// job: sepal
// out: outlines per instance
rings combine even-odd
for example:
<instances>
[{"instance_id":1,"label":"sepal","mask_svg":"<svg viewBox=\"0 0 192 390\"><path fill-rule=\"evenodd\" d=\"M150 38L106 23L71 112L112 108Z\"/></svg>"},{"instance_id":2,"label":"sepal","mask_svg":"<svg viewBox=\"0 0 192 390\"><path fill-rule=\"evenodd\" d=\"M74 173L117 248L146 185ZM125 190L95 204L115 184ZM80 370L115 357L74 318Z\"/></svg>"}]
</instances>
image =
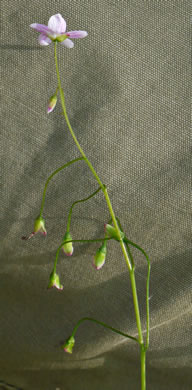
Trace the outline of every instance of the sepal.
<instances>
[{"instance_id":1,"label":"sepal","mask_svg":"<svg viewBox=\"0 0 192 390\"><path fill-rule=\"evenodd\" d=\"M117 232L115 228L109 224L105 224L104 226L105 230L105 232L109 238L112 238L118 241L119 241L119 238ZM125 237L124 233L121 231L120 230L120 235L122 239Z\"/></svg>"}]
</instances>

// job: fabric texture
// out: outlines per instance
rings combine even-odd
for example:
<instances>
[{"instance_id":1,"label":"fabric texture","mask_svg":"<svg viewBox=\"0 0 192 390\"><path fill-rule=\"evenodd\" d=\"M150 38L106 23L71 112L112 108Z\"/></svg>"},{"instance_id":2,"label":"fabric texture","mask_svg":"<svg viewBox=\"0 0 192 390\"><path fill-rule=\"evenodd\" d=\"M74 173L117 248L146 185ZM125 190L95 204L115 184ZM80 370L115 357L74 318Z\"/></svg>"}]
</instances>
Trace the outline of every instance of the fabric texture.
<instances>
[{"instance_id":1,"label":"fabric texture","mask_svg":"<svg viewBox=\"0 0 192 390\"><path fill-rule=\"evenodd\" d=\"M88 38L74 40L74 48L70 50L58 44L58 60L69 120L80 143L108 190L115 212L120 219L128 238L144 248L151 260L150 305L150 346L147 355L147 390L189 390L192 382L191 293L192 269L191 252L191 144L189 98L190 53L189 36L189 0L70 0L66 1L34 0L1 0L1 57L3 89L2 97L1 156L2 186L1 204L0 331L0 389L41 390L117 390L140 390L140 365L138 345L95 324L86 322L78 329L73 355L67 355L59 346L68 337L77 321L84 316L93 317L134 336L137 332L128 271L118 243L108 242L106 265L97 272L92 266L93 257L98 247L97 243L74 244L74 255L70 257L59 254L58 270L64 291L46 290L57 249L66 231L67 216L72 203L89 195L97 189L98 185L85 163L81 161L72 165L54 177L48 186L43 215L48 233L46 238L38 235L27 241L22 241L21 236L32 232L34 220L38 216L46 178L57 168L80 155L68 131L59 99L55 111L47 115L47 105L57 86L53 44L42 48L38 42L38 33L28 27L33 23L47 24L51 15L60 13L67 22L67 30L88 30ZM100 191L95 197L74 207L71 223L71 234L74 239L91 239L103 237L104 225L109 219L109 213L103 196ZM136 265L136 276L143 329L146 329L145 296L147 268L145 258L137 251L133 251Z\"/></svg>"}]
</instances>

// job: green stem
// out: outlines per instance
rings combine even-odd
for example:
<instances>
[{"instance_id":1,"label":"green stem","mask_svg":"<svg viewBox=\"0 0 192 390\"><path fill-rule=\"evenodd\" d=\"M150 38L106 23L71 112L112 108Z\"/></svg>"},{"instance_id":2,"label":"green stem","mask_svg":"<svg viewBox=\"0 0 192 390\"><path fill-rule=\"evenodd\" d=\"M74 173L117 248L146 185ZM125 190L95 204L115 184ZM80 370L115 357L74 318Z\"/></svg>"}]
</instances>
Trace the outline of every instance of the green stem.
<instances>
[{"instance_id":1,"label":"green stem","mask_svg":"<svg viewBox=\"0 0 192 390\"><path fill-rule=\"evenodd\" d=\"M133 246L140 250L145 257L147 261L148 265L148 270L146 284L146 329L147 327L146 334L146 339L145 350L146 352L149 346L149 339L150 323L149 304L149 290L150 274L150 270L151 266L149 258L145 251L138 245L131 241L126 238L128 237L125 237L124 240L127 246L127 250L128 248L129 250L128 243ZM123 230L119 218L116 217L117 221L122 232ZM133 258L131 254L131 253L129 254L131 259L132 260L133 268L135 267L134 264Z\"/></svg>"},{"instance_id":2,"label":"green stem","mask_svg":"<svg viewBox=\"0 0 192 390\"><path fill-rule=\"evenodd\" d=\"M120 331L115 328L112 327L103 322L97 320L89 317L85 317L81 319L77 322L77 323L72 332L71 336L75 337L76 332L81 323L85 321L90 321L100 325L108 329L109 329L114 332L125 337L133 340L139 343L139 340L136 338Z\"/></svg>"},{"instance_id":3,"label":"green stem","mask_svg":"<svg viewBox=\"0 0 192 390\"><path fill-rule=\"evenodd\" d=\"M140 348L140 352L141 366L141 390L146 390L146 349L143 344L142 346L141 344Z\"/></svg>"},{"instance_id":4,"label":"green stem","mask_svg":"<svg viewBox=\"0 0 192 390\"><path fill-rule=\"evenodd\" d=\"M99 184L102 190L104 190L105 187L104 186L93 167L89 160L87 158L76 137L74 133L70 123L68 117L66 110L65 103L65 99L63 91L61 85L60 76L58 66L57 55L56 51L57 43L56 41L54 44L54 53L56 69L57 77L58 81L58 85L60 93L61 101L62 106L64 115L70 132L73 138L76 145L86 162L92 172Z\"/></svg>"},{"instance_id":5,"label":"green stem","mask_svg":"<svg viewBox=\"0 0 192 390\"><path fill-rule=\"evenodd\" d=\"M132 288L133 299L135 312L137 326L139 338L140 345L141 344L143 343L143 338L141 325L140 314L138 300L136 285L134 269L133 269L129 272L130 276L130 277Z\"/></svg>"},{"instance_id":6,"label":"green stem","mask_svg":"<svg viewBox=\"0 0 192 390\"><path fill-rule=\"evenodd\" d=\"M71 126L66 110L64 93L61 86L60 76L59 71L57 58L56 47L57 43L55 41L54 51L55 61L57 76L58 84L64 116L70 132L74 141L82 156L85 160L90 169L100 186L104 194L113 223L117 233L122 251L129 270L131 282L135 312L140 344L142 344L143 340L140 317L138 301L134 273L132 266L131 261L128 255L125 244L121 236L119 227L117 222L107 190L105 186L101 181L91 163L87 158L76 137ZM141 390L145 390L144 388Z\"/></svg>"},{"instance_id":7,"label":"green stem","mask_svg":"<svg viewBox=\"0 0 192 390\"><path fill-rule=\"evenodd\" d=\"M86 156L77 139L71 126L66 110L65 103L65 99L63 90L61 86L60 76L59 71L58 65L56 48L57 46L57 42L55 42L54 45L54 53L56 69L58 84L61 100L64 116L70 132L73 138L76 145L86 162L90 169L100 186L104 194L112 219L118 235L120 243L126 262L129 269L130 270L132 269L131 262L128 256L125 245L124 245L120 232L110 200L105 186L101 181L92 165Z\"/></svg>"},{"instance_id":8,"label":"green stem","mask_svg":"<svg viewBox=\"0 0 192 390\"><path fill-rule=\"evenodd\" d=\"M136 248L142 252L146 259L148 264L148 268L146 284L146 329L147 327L146 334L146 339L145 350L147 350L149 346L149 339L150 323L149 304L149 288L150 276L150 272L151 266L149 258L145 251L139 246L133 242L129 240L125 237L124 240L127 244L128 243Z\"/></svg>"},{"instance_id":9,"label":"green stem","mask_svg":"<svg viewBox=\"0 0 192 390\"><path fill-rule=\"evenodd\" d=\"M125 245L121 236L119 227L113 210L109 196L107 190L107 188L105 188L104 191L104 193L108 207L113 223L118 235L121 248L126 262L128 267L129 271L132 270L131 260L130 260L128 255L126 249Z\"/></svg>"},{"instance_id":10,"label":"green stem","mask_svg":"<svg viewBox=\"0 0 192 390\"><path fill-rule=\"evenodd\" d=\"M75 205L76 204L87 201L88 200L97 194L101 189L101 187L99 187L96 191L89 196L83 199L75 201L72 205L69 212L67 226L67 232L71 231L70 230L71 217L73 208Z\"/></svg>"},{"instance_id":11,"label":"green stem","mask_svg":"<svg viewBox=\"0 0 192 390\"><path fill-rule=\"evenodd\" d=\"M124 241L127 247L127 250L132 263L132 270L129 271L131 282L132 287L133 299L135 311L136 320L138 331L140 344L142 345L143 343L143 338L141 324L139 306L137 292L136 286L135 273L135 267L133 257L131 253L130 249L128 245L128 241L125 237L124 240ZM122 227L118 218L117 219L118 223L121 230L122 231L123 231Z\"/></svg>"},{"instance_id":12,"label":"green stem","mask_svg":"<svg viewBox=\"0 0 192 390\"><path fill-rule=\"evenodd\" d=\"M48 178L45 184L43 194L40 210L40 215L39 213L40 218L42 216L45 200L46 192L48 184L53 177L55 175L62 170L72 164L78 161L83 160L84 160L84 157L81 157L74 159L55 170Z\"/></svg>"},{"instance_id":13,"label":"green stem","mask_svg":"<svg viewBox=\"0 0 192 390\"><path fill-rule=\"evenodd\" d=\"M128 244L126 243L125 242L127 250L127 251L129 255L130 260L131 258L132 269L135 270L135 265L133 257Z\"/></svg>"}]
</instances>

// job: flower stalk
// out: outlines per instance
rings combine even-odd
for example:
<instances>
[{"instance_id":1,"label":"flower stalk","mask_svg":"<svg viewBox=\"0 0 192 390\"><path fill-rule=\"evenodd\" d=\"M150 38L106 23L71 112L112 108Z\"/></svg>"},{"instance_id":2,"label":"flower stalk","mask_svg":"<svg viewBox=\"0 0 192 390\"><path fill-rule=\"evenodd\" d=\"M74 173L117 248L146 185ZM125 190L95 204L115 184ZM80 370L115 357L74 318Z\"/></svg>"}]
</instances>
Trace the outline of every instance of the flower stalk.
<instances>
[{"instance_id":1,"label":"flower stalk","mask_svg":"<svg viewBox=\"0 0 192 390\"><path fill-rule=\"evenodd\" d=\"M90 195L88 197L75 201L72 205L69 212L67 226L67 232L71 231L70 230L71 219L73 208L76 204L84 202L90 199L98 193L101 189L101 187L100 187Z\"/></svg>"},{"instance_id":2,"label":"flower stalk","mask_svg":"<svg viewBox=\"0 0 192 390\"><path fill-rule=\"evenodd\" d=\"M48 185L51 179L58 173L62 170L66 168L70 165L78 161L83 160L84 160L84 157L81 157L74 159L63 165L55 170L48 178L45 184L43 193L41 205L40 210L40 214L38 215L42 216L43 211L44 207L45 199L47 188Z\"/></svg>"},{"instance_id":3,"label":"flower stalk","mask_svg":"<svg viewBox=\"0 0 192 390\"><path fill-rule=\"evenodd\" d=\"M62 88L61 83L58 65L57 54L57 41L54 44L54 54L56 69L59 92L60 92L61 103L63 111L64 116L70 132L75 143L78 149L91 171L101 188L104 194L106 201L116 232L126 263L128 268L131 282L131 286L132 290L136 321L138 332L138 338L140 346L143 346L143 336L142 331L140 314L139 307L134 270L132 263L127 251L126 246L123 240L119 226L115 216L111 202L106 187L102 182L96 172L91 163L86 156L77 139L71 126L66 110L64 93ZM145 359L144 359L146 351L142 349L141 356L142 364L141 362L142 367L141 372L141 390L146 390L146 383L145 385L146 380L144 376L146 371L145 368Z\"/></svg>"},{"instance_id":4,"label":"flower stalk","mask_svg":"<svg viewBox=\"0 0 192 390\"><path fill-rule=\"evenodd\" d=\"M89 317L83 317L78 321L73 330L70 337L74 339L77 331L79 327L83 322L88 321L95 323L98 325L103 326L103 327L112 331L117 334L132 340L140 344L138 338L131 336L107 324L101 321L99 321L93 318ZM68 338L67 341L69 340ZM62 347L64 347L63 345Z\"/></svg>"},{"instance_id":5,"label":"flower stalk","mask_svg":"<svg viewBox=\"0 0 192 390\"><path fill-rule=\"evenodd\" d=\"M117 232L117 236L118 236L123 253L128 267L130 269L132 268L130 259L129 258L127 253L126 248L123 242L120 232L111 203L106 187L102 182L96 172L91 163L86 156L77 139L71 126L66 110L64 93L62 88L61 85L59 69L58 67L57 52L56 47L57 49L57 42L54 42L54 54L56 69L58 84L63 112L64 116L70 132L76 145L85 161L89 167L91 171L101 188L104 194L109 210L111 217Z\"/></svg>"}]
</instances>

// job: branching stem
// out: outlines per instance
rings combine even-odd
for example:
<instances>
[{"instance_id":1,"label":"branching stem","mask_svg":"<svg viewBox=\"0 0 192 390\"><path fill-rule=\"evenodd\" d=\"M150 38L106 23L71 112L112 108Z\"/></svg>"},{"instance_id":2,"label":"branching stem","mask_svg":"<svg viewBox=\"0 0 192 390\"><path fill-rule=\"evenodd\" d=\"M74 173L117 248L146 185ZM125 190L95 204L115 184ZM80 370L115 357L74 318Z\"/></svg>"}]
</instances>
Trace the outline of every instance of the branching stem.
<instances>
[{"instance_id":1,"label":"branching stem","mask_svg":"<svg viewBox=\"0 0 192 390\"><path fill-rule=\"evenodd\" d=\"M97 194L101 189L101 187L99 187L96 191L89 196L83 199L75 201L72 205L69 212L67 226L67 232L71 231L70 230L71 217L73 208L76 204L87 201L88 200Z\"/></svg>"},{"instance_id":2,"label":"branching stem","mask_svg":"<svg viewBox=\"0 0 192 390\"><path fill-rule=\"evenodd\" d=\"M141 355L141 390L146 390L145 367L145 358L146 350L143 343L143 337L141 323L137 293L135 277L133 264L129 254L127 248L127 244L129 244L128 239L125 243L122 238L119 227L106 187L102 182L96 172L91 163L86 156L78 141L72 128L66 110L64 93L61 84L59 70L58 65L56 48L57 46L57 42L55 42L54 47L54 53L56 69L58 84L63 112L65 119L72 137L79 151L87 164L102 190L104 194L106 201L113 223L114 227L115 227L121 248L128 268L130 276L133 298L136 320L138 332L138 340L140 345ZM60 249L62 246L61 244L57 251L55 262L55 268L56 266L57 260Z\"/></svg>"},{"instance_id":3,"label":"branching stem","mask_svg":"<svg viewBox=\"0 0 192 390\"><path fill-rule=\"evenodd\" d=\"M65 168L74 163L81 160L84 160L84 157L81 157L77 158L73 160L68 162L55 170L48 178L45 184L43 193L39 216L41 217L42 216L45 200L46 192L48 184L50 181L54 176L55 175Z\"/></svg>"},{"instance_id":4,"label":"branching stem","mask_svg":"<svg viewBox=\"0 0 192 390\"><path fill-rule=\"evenodd\" d=\"M114 332L125 337L135 341L138 343L139 343L139 340L136 338L120 331L115 328L112 327L103 322L97 320L89 317L85 317L81 319L80 319L75 326L72 332L71 336L75 337L75 335L77 331L78 328L81 324L82 323L86 321L90 321L102 326L108 329L109 329Z\"/></svg>"}]
</instances>

